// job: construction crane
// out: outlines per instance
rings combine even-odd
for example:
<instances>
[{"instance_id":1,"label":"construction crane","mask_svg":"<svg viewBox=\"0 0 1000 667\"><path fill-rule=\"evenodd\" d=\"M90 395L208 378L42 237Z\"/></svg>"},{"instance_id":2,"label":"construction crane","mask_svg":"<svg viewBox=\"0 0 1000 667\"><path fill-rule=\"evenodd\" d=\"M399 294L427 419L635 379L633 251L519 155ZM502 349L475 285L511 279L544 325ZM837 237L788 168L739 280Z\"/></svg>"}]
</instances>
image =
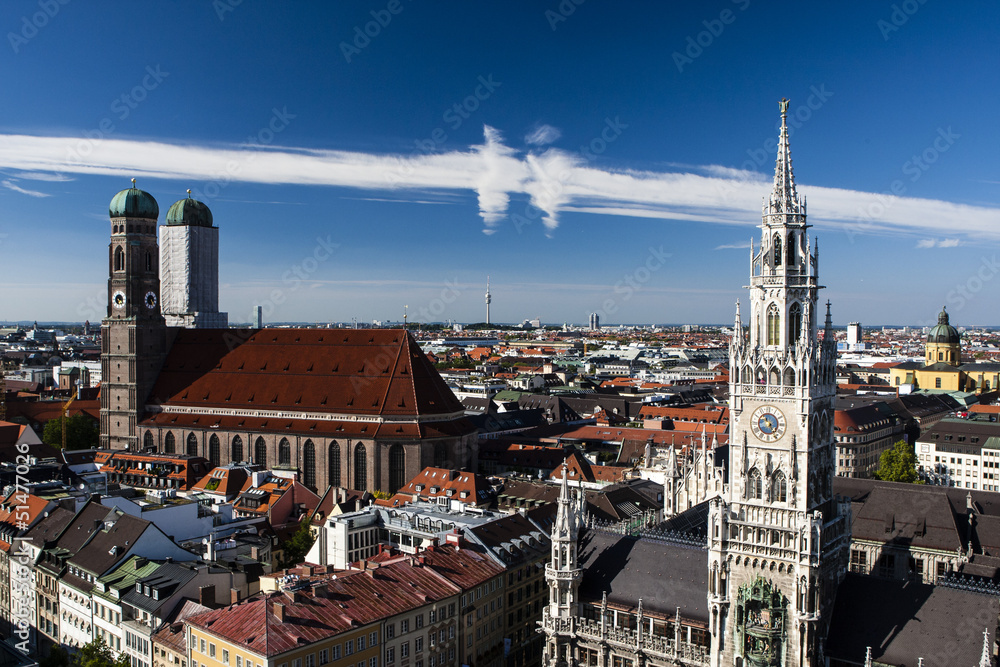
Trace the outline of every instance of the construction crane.
<instances>
[{"instance_id":1,"label":"construction crane","mask_svg":"<svg viewBox=\"0 0 1000 667\"><path fill-rule=\"evenodd\" d=\"M76 399L76 392L74 392L66 403L63 404L62 409L61 421L62 437L62 448L65 452L67 445L67 433L66 420L68 411L70 406Z\"/></svg>"}]
</instances>

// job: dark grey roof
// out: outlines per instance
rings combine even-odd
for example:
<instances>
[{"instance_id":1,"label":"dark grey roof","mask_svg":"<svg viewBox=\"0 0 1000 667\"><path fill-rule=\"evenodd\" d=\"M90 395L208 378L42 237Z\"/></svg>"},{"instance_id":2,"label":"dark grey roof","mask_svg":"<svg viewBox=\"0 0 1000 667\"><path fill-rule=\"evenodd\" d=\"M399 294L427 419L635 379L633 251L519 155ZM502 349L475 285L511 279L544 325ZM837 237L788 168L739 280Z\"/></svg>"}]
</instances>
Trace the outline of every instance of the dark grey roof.
<instances>
[{"instance_id":1,"label":"dark grey roof","mask_svg":"<svg viewBox=\"0 0 1000 667\"><path fill-rule=\"evenodd\" d=\"M122 603L156 615L160 609L178 589L196 576L195 570L190 567L174 563L164 563L150 575L139 580L122 595ZM142 587L143 593L137 592L137 585ZM150 595L145 594L148 586ZM159 590L158 594L154 594L154 590Z\"/></svg>"},{"instance_id":2,"label":"dark grey roof","mask_svg":"<svg viewBox=\"0 0 1000 667\"><path fill-rule=\"evenodd\" d=\"M839 587L826 647L826 657L863 665L867 647L871 647L873 660L881 664L900 665L916 665L920 657L927 666L978 665L983 645L983 630L989 629L991 641L997 636L997 619L1000 612L1000 597L913 582L905 582L848 574Z\"/></svg>"},{"instance_id":3,"label":"dark grey roof","mask_svg":"<svg viewBox=\"0 0 1000 667\"><path fill-rule=\"evenodd\" d=\"M708 623L707 596L708 555L704 549L680 546L654 540L627 536L589 529L581 538L579 548L581 566L584 570L580 591L582 600L599 601L605 591L609 602L635 608L642 597L644 609L672 617L679 606L682 618Z\"/></svg>"}]
</instances>

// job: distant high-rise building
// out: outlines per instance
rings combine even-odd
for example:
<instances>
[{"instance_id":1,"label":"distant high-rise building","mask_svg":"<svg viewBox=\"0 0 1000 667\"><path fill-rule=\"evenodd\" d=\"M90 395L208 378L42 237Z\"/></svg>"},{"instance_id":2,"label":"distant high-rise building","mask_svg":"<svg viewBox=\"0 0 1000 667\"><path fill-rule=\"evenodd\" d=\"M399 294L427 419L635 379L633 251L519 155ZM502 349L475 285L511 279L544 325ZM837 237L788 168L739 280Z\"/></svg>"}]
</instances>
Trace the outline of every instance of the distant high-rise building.
<instances>
[{"instance_id":1,"label":"distant high-rise building","mask_svg":"<svg viewBox=\"0 0 1000 667\"><path fill-rule=\"evenodd\" d=\"M591 313L589 321L589 328L592 330L600 330L600 319L599 314L595 313Z\"/></svg>"},{"instance_id":2,"label":"distant high-rise building","mask_svg":"<svg viewBox=\"0 0 1000 667\"><path fill-rule=\"evenodd\" d=\"M489 284L489 275L487 281L487 285L485 297L486 309L486 324L491 324L490 313L490 306L492 299Z\"/></svg>"},{"instance_id":3,"label":"distant high-rise building","mask_svg":"<svg viewBox=\"0 0 1000 667\"><path fill-rule=\"evenodd\" d=\"M847 343L850 348L862 342L862 331L860 323L856 322L852 322L847 325Z\"/></svg>"},{"instance_id":4,"label":"distant high-rise building","mask_svg":"<svg viewBox=\"0 0 1000 667\"><path fill-rule=\"evenodd\" d=\"M214 226L212 213L206 205L190 197L190 189L187 197L173 204L168 211L165 224L159 227L159 249L161 292L161 309L167 326L190 328L228 328L228 314L219 312L218 250L219 230Z\"/></svg>"},{"instance_id":5,"label":"distant high-rise building","mask_svg":"<svg viewBox=\"0 0 1000 667\"><path fill-rule=\"evenodd\" d=\"M263 327L263 317L262 306L259 305L254 307L254 327L259 329Z\"/></svg>"}]
</instances>

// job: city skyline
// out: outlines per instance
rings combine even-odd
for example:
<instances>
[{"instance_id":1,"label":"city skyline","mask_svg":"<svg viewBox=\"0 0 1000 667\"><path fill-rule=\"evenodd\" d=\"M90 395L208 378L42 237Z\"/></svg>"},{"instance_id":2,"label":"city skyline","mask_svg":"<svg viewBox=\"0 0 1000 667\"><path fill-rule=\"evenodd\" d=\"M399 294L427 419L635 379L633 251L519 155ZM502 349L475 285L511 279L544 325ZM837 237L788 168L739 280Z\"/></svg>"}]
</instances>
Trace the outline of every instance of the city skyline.
<instances>
[{"instance_id":1,"label":"city skyline","mask_svg":"<svg viewBox=\"0 0 1000 667\"><path fill-rule=\"evenodd\" d=\"M105 314L106 203L133 178L157 199L162 213L188 189L210 206L220 231L220 306L236 322L250 321L253 305L265 305L265 323L392 320L477 322L485 320L482 285L489 274L493 321L515 323L531 318L584 325L595 312L603 323L730 323L763 199L769 191L775 156L777 99L788 97L796 179L809 209L835 322L931 324L944 303L957 326L992 325L1000 201L992 158L997 133L988 120L997 92L980 86L975 75L1000 59L986 38L999 10L984 3L962 8L890 4L787 11L743 1L684 8L644 7L629 12L566 0L526 8L421 7L402 0L362 8L266 8L226 0L180 11L140 2L119 13L98 15L72 4L11 3L6 19L9 65L0 75L8 90L32 90L0 127L0 193L7 215L0 236L3 320L99 321ZM183 30L190 44L182 49L166 36ZM129 33L140 16L156 29ZM90 48L92 41L117 44L115 49Z\"/></svg>"}]
</instances>

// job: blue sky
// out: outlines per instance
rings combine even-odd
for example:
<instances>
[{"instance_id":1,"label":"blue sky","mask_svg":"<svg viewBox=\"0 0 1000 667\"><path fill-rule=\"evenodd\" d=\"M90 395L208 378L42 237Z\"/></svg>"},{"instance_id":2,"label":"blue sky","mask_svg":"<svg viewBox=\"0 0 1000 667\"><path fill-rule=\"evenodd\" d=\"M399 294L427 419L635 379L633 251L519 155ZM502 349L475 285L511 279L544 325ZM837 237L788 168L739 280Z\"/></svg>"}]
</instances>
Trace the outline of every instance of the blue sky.
<instances>
[{"instance_id":1,"label":"blue sky","mask_svg":"<svg viewBox=\"0 0 1000 667\"><path fill-rule=\"evenodd\" d=\"M189 188L211 207L221 235L221 306L234 322L247 321L253 304L264 304L268 321L400 320L407 305L411 320L481 321L486 275L491 275L494 321L586 322L591 311L607 322L729 322L749 272L748 241L759 236L760 202L771 186L780 97L791 98L794 171L821 246L820 273L837 322L927 324L946 303L956 325L1000 325L995 306L1000 288L1000 176L997 169L1000 52L994 35L1000 16L997 3L889 2L791 3L751 0L672 3L583 1L274 3L249 0L105 3L11 0L3 5L0 82L8 100L0 124L0 319L99 320L106 306L107 202L135 176L165 210Z\"/></svg>"}]
</instances>

